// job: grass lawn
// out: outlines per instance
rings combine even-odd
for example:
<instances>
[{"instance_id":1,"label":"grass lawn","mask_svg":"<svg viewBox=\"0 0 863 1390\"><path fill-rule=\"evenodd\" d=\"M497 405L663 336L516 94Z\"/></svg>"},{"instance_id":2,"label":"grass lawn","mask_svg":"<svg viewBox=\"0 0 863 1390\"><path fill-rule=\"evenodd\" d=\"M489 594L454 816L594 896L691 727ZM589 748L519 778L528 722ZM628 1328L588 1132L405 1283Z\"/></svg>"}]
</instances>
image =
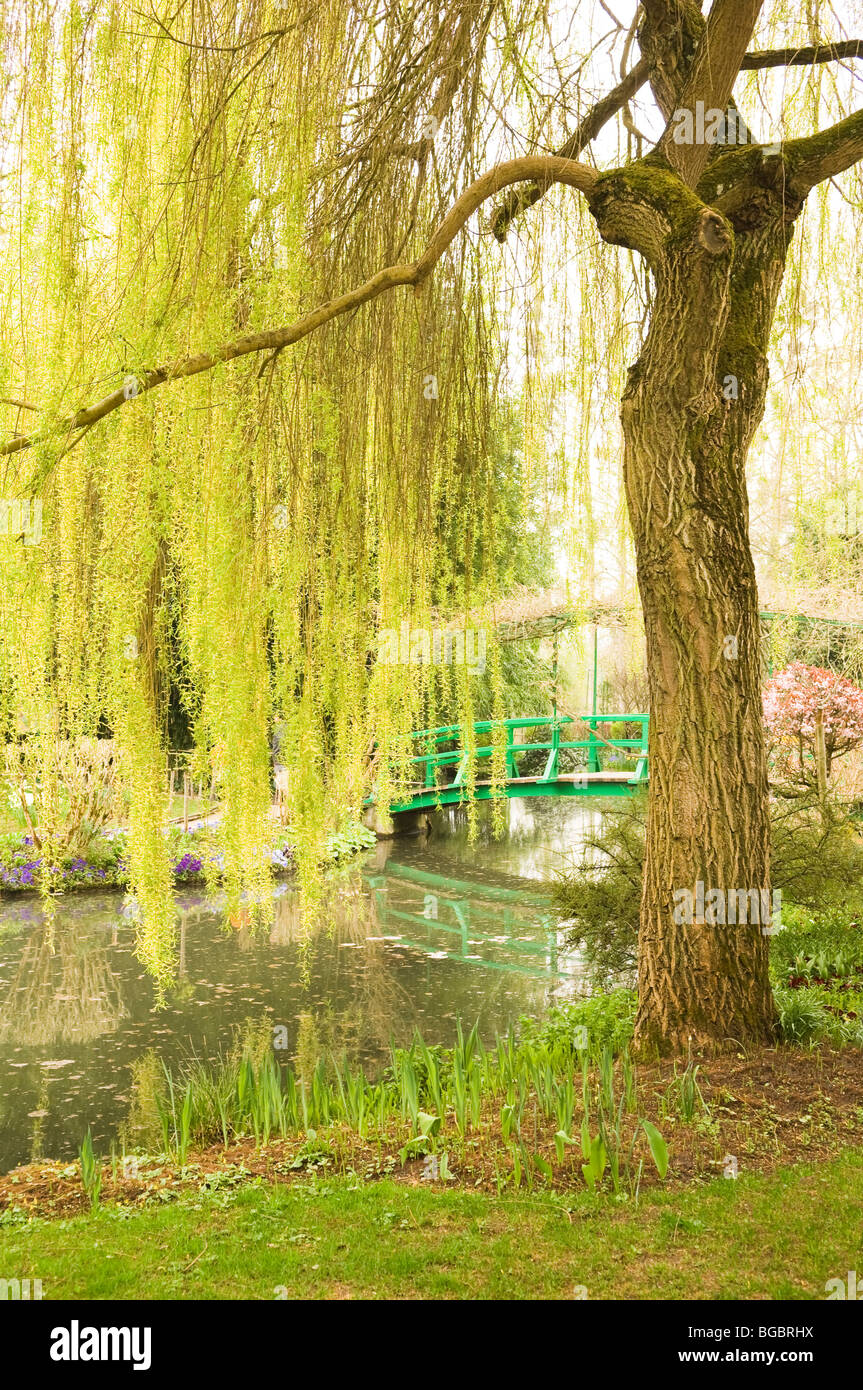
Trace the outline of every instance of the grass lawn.
<instances>
[{"instance_id":1,"label":"grass lawn","mask_svg":"<svg viewBox=\"0 0 863 1390\"><path fill-rule=\"evenodd\" d=\"M565 1197L492 1194L409 1185L388 1179L362 1184L343 1177L283 1185L225 1185L138 1210L107 1205L95 1213L63 1220L6 1218L0 1230L0 1268L5 1278L40 1279L45 1299L259 1299L291 1298L570 1299L577 1296L595 1299L824 1299L826 1280L863 1267L863 1153L847 1152L828 1161L643 1194L638 1207L586 1193Z\"/></svg>"}]
</instances>

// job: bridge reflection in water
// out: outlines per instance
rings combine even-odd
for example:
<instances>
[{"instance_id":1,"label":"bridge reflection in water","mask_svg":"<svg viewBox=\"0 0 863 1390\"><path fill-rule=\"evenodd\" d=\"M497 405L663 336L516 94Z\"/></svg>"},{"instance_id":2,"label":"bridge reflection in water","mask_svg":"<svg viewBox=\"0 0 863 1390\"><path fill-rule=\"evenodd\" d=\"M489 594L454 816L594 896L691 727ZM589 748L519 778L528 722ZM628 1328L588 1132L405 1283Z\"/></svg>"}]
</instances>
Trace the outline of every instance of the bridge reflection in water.
<instances>
[{"instance_id":1,"label":"bridge reflection in water","mask_svg":"<svg viewBox=\"0 0 863 1390\"><path fill-rule=\"evenodd\" d=\"M434 959L476 963L487 969L515 973L549 981L576 980L582 972L578 952L567 948L548 895L531 888L511 886L501 874L501 882L489 882L485 873L482 880L455 879L388 859L383 867L363 874L372 895L378 928L389 929L402 945L424 952Z\"/></svg>"}]
</instances>

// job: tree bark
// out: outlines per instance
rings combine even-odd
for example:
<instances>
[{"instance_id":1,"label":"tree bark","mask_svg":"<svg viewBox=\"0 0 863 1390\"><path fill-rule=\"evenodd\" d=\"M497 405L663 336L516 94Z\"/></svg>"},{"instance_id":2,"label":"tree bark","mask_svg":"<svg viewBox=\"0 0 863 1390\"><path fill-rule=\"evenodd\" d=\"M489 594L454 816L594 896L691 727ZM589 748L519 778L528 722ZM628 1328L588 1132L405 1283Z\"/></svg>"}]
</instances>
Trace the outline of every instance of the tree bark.
<instances>
[{"instance_id":1,"label":"tree bark","mask_svg":"<svg viewBox=\"0 0 863 1390\"><path fill-rule=\"evenodd\" d=\"M762 716L757 585L749 541L745 461L764 407L767 384L766 348L796 208L788 206L758 154L745 215L730 220L684 188L660 160L617 176L590 201L603 237L642 250L652 267L655 288L651 322L641 356L630 371L622 406L625 484L645 623L651 719L648 825L639 939L636 1044L642 1052L681 1052L691 1045L713 1051L774 1040L775 1013L767 969L771 909L769 804Z\"/></svg>"},{"instance_id":2,"label":"tree bark","mask_svg":"<svg viewBox=\"0 0 863 1390\"><path fill-rule=\"evenodd\" d=\"M670 321L658 316L641 372L635 372L623 404L626 492L635 541L638 579L644 614L651 717L649 807L638 960L639 1005L636 1031L640 1045L680 1052L691 1042L702 1047L771 1039L774 1010L767 972L767 941L759 923L742 925L674 921L678 890L689 890L697 903L698 889L743 890L769 890L769 830L766 766L762 726L757 589L745 521L747 507L741 457L729 459L706 497L703 454L693 438L693 421L674 400L675 366L685 383L693 367L676 356Z\"/></svg>"}]
</instances>

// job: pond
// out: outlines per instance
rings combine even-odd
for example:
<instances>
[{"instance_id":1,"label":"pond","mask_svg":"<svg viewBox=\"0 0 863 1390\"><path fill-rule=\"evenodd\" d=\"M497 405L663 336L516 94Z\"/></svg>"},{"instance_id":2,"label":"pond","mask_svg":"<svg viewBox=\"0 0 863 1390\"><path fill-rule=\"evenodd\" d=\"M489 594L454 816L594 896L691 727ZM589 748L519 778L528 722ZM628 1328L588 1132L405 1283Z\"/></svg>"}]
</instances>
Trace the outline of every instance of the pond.
<instances>
[{"instance_id":1,"label":"pond","mask_svg":"<svg viewBox=\"0 0 863 1390\"><path fill-rule=\"evenodd\" d=\"M128 1119L143 1070L191 1057L218 1060L251 1022L277 1030L290 1058L303 1050L335 1050L375 1071L387 1058L390 1040L406 1046L418 1027L428 1043L451 1044L458 1016L490 1041L524 1014L536 1015L579 989L580 961L566 950L543 888L600 814L574 799L507 803L508 827L503 839L493 839L488 816L482 816L478 841L470 844L463 812L438 812L432 836L384 841L328 879L324 914L311 928L305 921L292 887L275 888L272 920L264 930L231 925L221 901L192 891L178 895L179 971L162 1007L156 1007L155 987L135 955L135 934L119 893L88 893L61 898L50 926L36 898L0 902L0 1172L35 1159L74 1157L89 1125L97 1152L108 1153L124 1132L135 1143Z\"/></svg>"}]
</instances>

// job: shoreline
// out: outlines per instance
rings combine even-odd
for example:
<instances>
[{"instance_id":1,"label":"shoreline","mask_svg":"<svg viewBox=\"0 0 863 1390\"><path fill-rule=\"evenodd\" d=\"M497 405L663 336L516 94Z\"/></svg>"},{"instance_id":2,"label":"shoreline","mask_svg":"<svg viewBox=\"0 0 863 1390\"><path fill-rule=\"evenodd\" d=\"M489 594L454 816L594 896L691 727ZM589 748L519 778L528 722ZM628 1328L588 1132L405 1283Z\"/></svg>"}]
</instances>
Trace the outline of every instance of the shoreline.
<instances>
[{"instance_id":1,"label":"shoreline","mask_svg":"<svg viewBox=\"0 0 863 1390\"><path fill-rule=\"evenodd\" d=\"M445 1105L432 1134L417 1133L408 1119L391 1118L381 1129L360 1133L350 1121L334 1119L327 1125L264 1138L235 1130L224 1140L192 1144L184 1155L143 1144L95 1158L102 1177L100 1204L130 1204L133 1209L173 1198L203 1182L217 1188L229 1179L237 1185L291 1186L313 1179L355 1178L373 1183L385 1177L399 1184L429 1186L429 1159L436 1157L434 1186L454 1192L496 1194L511 1189L575 1198L587 1195L580 1145L569 1139L561 1148L555 1144L556 1117L540 1113L531 1122L531 1142L517 1164L512 1142L502 1136L496 1098L490 1097L463 1133L453 1110ZM847 1151L860 1152L863 1134L859 1117L863 1104L863 1080L856 1050L823 1044L810 1052L788 1043L743 1057L730 1053L699 1060L703 1108L691 1116L667 1102L678 1075L673 1059L638 1066L639 1107L662 1129L670 1154L667 1178L653 1169L644 1139L637 1146L644 1163L636 1187L641 1192L693 1190L714 1178L728 1178L727 1155L739 1155L739 1175L768 1177L788 1165L831 1162ZM42 1158L18 1165L0 1175L0 1222L10 1214L54 1220L88 1213L92 1207L83 1183L80 1158ZM575 1076L576 1064L562 1070Z\"/></svg>"},{"instance_id":2,"label":"shoreline","mask_svg":"<svg viewBox=\"0 0 863 1390\"><path fill-rule=\"evenodd\" d=\"M120 871L93 866L80 856L68 863L57 886L44 894L33 870L33 864L41 861L28 860L23 866L2 868L4 882L0 880L0 905L21 898L30 900L59 899L70 893L114 892L129 894L130 880ZM325 871L352 860L376 846L377 837L358 821L350 821L344 831L331 832L326 841L326 854L319 864L320 870ZM273 882L284 882L296 877L296 864L291 847L286 839L283 847L273 846L270 851ZM198 870L183 869L178 873L175 868L172 877L172 888L209 888L207 877L202 868ZM192 837L206 826L202 825L183 832L168 826L166 833L174 832L182 837L178 848L185 844L190 847L179 862L189 857L202 863L201 856L192 853L197 843ZM118 836L125 836L126 832L122 830L98 837L101 843L114 844ZM8 874L29 872L29 878L19 883L9 883ZM27 837L22 837L21 845L16 852L20 855L27 847Z\"/></svg>"}]
</instances>

